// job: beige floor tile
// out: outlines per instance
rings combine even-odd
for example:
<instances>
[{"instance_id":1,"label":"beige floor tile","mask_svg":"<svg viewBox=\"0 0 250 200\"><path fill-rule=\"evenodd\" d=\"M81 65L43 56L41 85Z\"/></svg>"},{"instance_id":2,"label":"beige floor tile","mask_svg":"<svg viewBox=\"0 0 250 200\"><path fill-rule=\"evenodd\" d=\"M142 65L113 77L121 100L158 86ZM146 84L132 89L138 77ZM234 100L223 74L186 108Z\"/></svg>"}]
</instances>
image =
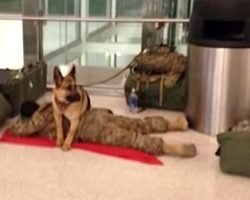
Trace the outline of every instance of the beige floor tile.
<instances>
[{"instance_id":1,"label":"beige floor tile","mask_svg":"<svg viewBox=\"0 0 250 200\"><path fill-rule=\"evenodd\" d=\"M187 132L173 132L161 135L166 140L173 142L193 142L197 145L198 151L198 156L192 159L183 159L171 157L160 157L164 164L163 166L153 166L79 150L72 150L66 153L57 148L50 149L6 144L0 142L0 200L107 200L153 200L151 199L163 200L248 200L250 196L250 179L242 177L228 175L221 173L219 166L218 158L214 154L217 148L216 137L211 137L191 130ZM124 98L114 97L91 96L92 105L98 107L106 107L112 109L117 114L121 114L133 117L142 117L148 115L163 115L169 118L173 118L184 113L171 112L156 110L146 110L138 115L129 113ZM46 96L48 101L50 96Z\"/></svg>"}]
</instances>

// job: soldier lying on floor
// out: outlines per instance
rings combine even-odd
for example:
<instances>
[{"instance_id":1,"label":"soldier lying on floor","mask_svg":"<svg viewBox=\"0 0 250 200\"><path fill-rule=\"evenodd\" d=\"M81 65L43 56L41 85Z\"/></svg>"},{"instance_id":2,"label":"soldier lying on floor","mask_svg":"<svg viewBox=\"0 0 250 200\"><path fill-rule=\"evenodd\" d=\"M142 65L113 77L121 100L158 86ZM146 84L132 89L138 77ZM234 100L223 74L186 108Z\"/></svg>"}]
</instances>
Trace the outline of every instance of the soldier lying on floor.
<instances>
[{"instance_id":1,"label":"soldier lying on floor","mask_svg":"<svg viewBox=\"0 0 250 200\"><path fill-rule=\"evenodd\" d=\"M114 115L111 110L99 108L91 108L85 115L84 120L80 125L77 138L76 139L80 141L91 142L132 148L156 155L172 155L184 157L192 157L196 155L196 148L194 144L189 144L185 143L181 144L167 144L162 138L149 136L150 133L163 133L169 131L187 131L188 125L185 117L180 117L173 121L169 121L160 116L151 117L147 117L143 119L137 119ZM13 135L19 137L28 136L36 134L54 139L55 137L55 128L52 104L48 103L40 106L31 116L27 118L21 117L9 128ZM69 126L67 119L63 119L63 125L65 132Z\"/></svg>"}]
</instances>

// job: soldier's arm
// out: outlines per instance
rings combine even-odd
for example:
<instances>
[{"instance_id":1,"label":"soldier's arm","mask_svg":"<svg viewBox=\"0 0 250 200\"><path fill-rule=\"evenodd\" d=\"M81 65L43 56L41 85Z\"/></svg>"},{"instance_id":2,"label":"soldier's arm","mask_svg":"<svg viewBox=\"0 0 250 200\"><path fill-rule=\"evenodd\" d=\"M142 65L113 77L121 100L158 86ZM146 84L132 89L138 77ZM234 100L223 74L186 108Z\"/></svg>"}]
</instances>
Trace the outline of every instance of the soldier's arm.
<instances>
[{"instance_id":1,"label":"soldier's arm","mask_svg":"<svg viewBox=\"0 0 250 200\"><path fill-rule=\"evenodd\" d=\"M26 119L18 118L16 122L10 127L9 128L13 135L18 136L27 136L31 135L40 131L46 127L48 122L47 121L49 115L52 115L52 111L51 107L47 105L44 105L40 107L39 110L34 113L31 117Z\"/></svg>"}]
</instances>

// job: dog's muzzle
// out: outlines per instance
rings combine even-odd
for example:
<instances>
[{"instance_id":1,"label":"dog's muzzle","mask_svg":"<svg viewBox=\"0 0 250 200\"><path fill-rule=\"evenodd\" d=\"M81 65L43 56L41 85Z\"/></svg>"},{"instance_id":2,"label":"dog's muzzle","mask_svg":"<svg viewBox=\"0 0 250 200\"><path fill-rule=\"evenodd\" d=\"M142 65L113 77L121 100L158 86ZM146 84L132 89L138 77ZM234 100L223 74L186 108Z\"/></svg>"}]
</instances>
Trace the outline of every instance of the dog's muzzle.
<instances>
[{"instance_id":1,"label":"dog's muzzle","mask_svg":"<svg viewBox=\"0 0 250 200\"><path fill-rule=\"evenodd\" d=\"M73 94L71 94L66 96L66 100L71 103L71 102L75 102L80 101L81 98L79 94L77 93Z\"/></svg>"}]
</instances>

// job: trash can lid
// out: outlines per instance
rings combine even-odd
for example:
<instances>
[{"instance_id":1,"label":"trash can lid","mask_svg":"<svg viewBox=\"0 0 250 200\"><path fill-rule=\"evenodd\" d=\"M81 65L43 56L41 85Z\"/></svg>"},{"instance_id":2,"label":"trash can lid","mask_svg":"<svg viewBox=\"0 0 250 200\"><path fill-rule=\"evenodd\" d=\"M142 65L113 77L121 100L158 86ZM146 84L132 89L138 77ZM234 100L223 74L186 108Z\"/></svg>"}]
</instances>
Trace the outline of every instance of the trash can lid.
<instances>
[{"instance_id":1,"label":"trash can lid","mask_svg":"<svg viewBox=\"0 0 250 200\"><path fill-rule=\"evenodd\" d=\"M237 20L241 20L250 19L250 1L248 0L195 0L193 5L193 9L191 18L200 18L214 20L226 20L230 21Z\"/></svg>"},{"instance_id":2,"label":"trash can lid","mask_svg":"<svg viewBox=\"0 0 250 200\"><path fill-rule=\"evenodd\" d=\"M189 43L199 45L213 47L250 48L250 0L195 0L189 26Z\"/></svg>"}]
</instances>

